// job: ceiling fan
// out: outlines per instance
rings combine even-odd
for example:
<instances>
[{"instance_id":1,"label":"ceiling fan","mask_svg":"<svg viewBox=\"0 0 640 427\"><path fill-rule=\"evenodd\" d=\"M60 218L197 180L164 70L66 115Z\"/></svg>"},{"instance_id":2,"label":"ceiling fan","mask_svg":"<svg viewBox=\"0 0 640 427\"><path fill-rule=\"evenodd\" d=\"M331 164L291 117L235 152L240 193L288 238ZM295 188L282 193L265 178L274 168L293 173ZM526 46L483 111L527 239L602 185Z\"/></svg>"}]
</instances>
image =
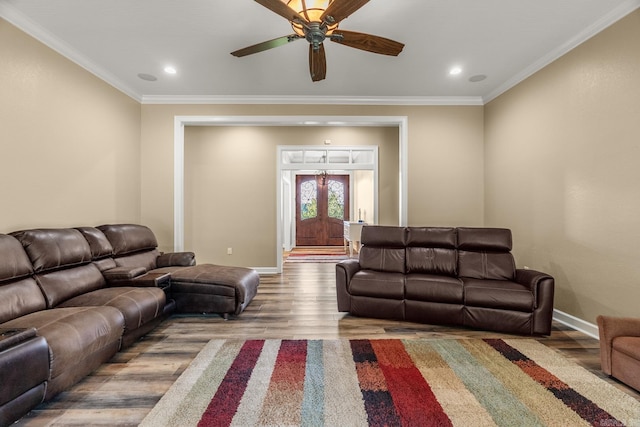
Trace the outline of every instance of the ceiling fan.
<instances>
[{"instance_id":1,"label":"ceiling fan","mask_svg":"<svg viewBox=\"0 0 640 427\"><path fill-rule=\"evenodd\" d=\"M232 52L234 56L241 57L271 49L301 39L306 39L309 43L309 66L312 81L316 82L326 78L326 58L323 42L327 38L334 42L358 49L380 54L396 56L402 51L404 44L383 37L362 33L342 30L338 30L339 23L366 4L370 0L254 0L258 3L288 20L293 28L295 33L260 43Z\"/></svg>"}]
</instances>

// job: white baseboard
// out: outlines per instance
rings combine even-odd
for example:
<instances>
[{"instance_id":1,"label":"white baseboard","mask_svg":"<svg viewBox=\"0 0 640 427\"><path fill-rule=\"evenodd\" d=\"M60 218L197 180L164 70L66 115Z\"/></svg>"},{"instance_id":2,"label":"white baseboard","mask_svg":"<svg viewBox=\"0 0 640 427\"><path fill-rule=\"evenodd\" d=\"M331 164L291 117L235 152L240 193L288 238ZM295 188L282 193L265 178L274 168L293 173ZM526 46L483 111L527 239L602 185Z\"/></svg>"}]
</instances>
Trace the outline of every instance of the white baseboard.
<instances>
[{"instance_id":1,"label":"white baseboard","mask_svg":"<svg viewBox=\"0 0 640 427\"><path fill-rule=\"evenodd\" d=\"M278 274L278 270L277 267L250 267L253 269L257 271L259 275L269 275Z\"/></svg>"},{"instance_id":2,"label":"white baseboard","mask_svg":"<svg viewBox=\"0 0 640 427\"><path fill-rule=\"evenodd\" d=\"M580 332L584 333L592 338L599 339L599 334L597 325L587 322L581 319L556 309L554 309L553 314L553 320Z\"/></svg>"}]
</instances>

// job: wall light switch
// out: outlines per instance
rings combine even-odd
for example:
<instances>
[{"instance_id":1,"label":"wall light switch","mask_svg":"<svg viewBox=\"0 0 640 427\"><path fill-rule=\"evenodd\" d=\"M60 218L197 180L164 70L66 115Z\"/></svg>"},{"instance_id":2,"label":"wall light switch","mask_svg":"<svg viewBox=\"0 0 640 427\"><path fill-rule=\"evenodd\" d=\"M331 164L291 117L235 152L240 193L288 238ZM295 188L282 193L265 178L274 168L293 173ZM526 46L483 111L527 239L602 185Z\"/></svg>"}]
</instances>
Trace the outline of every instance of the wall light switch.
<instances>
[{"instance_id":1,"label":"wall light switch","mask_svg":"<svg viewBox=\"0 0 640 427\"><path fill-rule=\"evenodd\" d=\"M233 251L231 247L227 248L227 255L232 255Z\"/></svg>"}]
</instances>

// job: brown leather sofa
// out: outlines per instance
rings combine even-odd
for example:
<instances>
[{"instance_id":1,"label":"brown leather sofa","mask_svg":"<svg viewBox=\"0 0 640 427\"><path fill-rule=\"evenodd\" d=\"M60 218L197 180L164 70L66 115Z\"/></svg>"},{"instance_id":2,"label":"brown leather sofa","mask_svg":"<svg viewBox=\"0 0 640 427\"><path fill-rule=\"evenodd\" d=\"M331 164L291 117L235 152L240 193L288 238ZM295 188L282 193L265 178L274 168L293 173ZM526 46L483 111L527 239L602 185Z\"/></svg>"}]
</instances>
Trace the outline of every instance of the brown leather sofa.
<instances>
[{"instance_id":1,"label":"brown leather sofa","mask_svg":"<svg viewBox=\"0 0 640 427\"><path fill-rule=\"evenodd\" d=\"M597 322L599 330L600 344L601 367L604 373L621 381L639 391L640 391L640 318L629 318L606 316L597 316Z\"/></svg>"},{"instance_id":2,"label":"brown leather sofa","mask_svg":"<svg viewBox=\"0 0 640 427\"><path fill-rule=\"evenodd\" d=\"M171 294L171 274L183 270L196 277L198 271L205 272L211 281L192 283L199 287L206 287L209 298L227 301L232 294L233 306L224 305L224 309L237 314L242 311L255 295L259 280L258 273L251 269L235 267L235 276L241 283L228 282L227 266L195 265L195 255L190 252L162 254L157 249L157 242L151 230L141 225L121 224L79 228L26 230L0 235L0 426L8 425L23 416L32 408L74 384L113 356L119 350L131 344L176 310L176 304ZM219 267L220 281L226 284L222 296L216 279L214 267ZM182 305L184 312L203 308Z\"/></svg>"},{"instance_id":3,"label":"brown leather sofa","mask_svg":"<svg viewBox=\"0 0 640 427\"><path fill-rule=\"evenodd\" d=\"M338 310L360 316L406 320L423 323L453 325L518 334L549 335L551 330L554 290L554 279L547 274L532 270L517 269L512 254L512 237L511 230L496 228L396 227L382 226L365 226L362 231L361 242L363 246L357 259L344 260L336 265L336 278Z\"/></svg>"}]
</instances>

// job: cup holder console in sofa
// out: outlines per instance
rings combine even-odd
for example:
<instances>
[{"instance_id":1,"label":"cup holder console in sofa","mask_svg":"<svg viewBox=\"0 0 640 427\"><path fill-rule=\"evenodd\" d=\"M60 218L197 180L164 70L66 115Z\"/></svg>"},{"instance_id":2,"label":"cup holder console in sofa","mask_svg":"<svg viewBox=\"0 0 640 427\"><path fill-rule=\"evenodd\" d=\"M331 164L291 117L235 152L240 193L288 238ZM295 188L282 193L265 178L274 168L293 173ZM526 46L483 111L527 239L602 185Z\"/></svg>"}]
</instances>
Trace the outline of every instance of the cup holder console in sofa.
<instances>
[{"instance_id":1,"label":"cup holder console in sofa","mask_svg":"<svg viewBox=\"0 0 640 427\"><path fill-rule=\"evenodd\" d=\"M196 265L194 253L188 252L163 254L158 251L156 238L149 228L131 223L93 227L24 230L0 235L0 426L9 425L44 400L48 400L77 382L109 359L121 349L130 345L157 325L177 308L181 312L210 312L224 316L240 314L256 294L259 281L258 273L250 268ZM179 278L179 305L174 300L171 287L171 275L179 272Z\"/></svg>"},{"instance_id":2,"label":"cup holder console in sofa","mask_svg":"<svg viewBox=\"0 0 640 427\"><path fill-rule=\"evenodd\" d=\"M381 226L365 226L362 231L361 242L363 246L357 259L344 260L336 265L336 279L338 310L360 316L407 320L416 322L449 325L457 325L502 332L522 334L549 335L551 330L554 290L554 279L547 274L532 270L517 269L512 255L512 239L511 230L496 228L395 227Z\"/></svg>"}]
</instances>

